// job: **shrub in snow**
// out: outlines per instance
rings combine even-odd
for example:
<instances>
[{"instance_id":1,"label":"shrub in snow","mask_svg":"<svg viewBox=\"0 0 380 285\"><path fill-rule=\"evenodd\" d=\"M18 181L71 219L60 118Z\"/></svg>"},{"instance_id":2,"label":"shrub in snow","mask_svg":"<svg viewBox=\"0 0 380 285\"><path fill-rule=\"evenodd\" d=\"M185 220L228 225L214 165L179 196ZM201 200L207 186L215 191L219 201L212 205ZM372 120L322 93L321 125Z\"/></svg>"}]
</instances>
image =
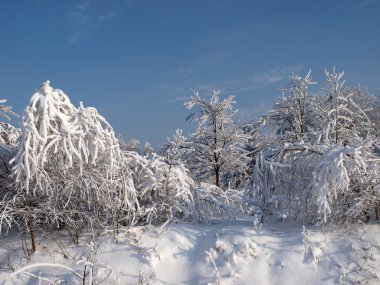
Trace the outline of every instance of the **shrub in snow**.
<instances>
[{"instance_id":1,"label":"shrub in snow","mask_svg":"<svg viewBox=\"0 0 380 285\"><path fill-rule=\"evenodd\" d=\"M368 105L375 101L367 94L362 92L358 85L352 88L345 87L343 78L344 72L337 73L334 68L332 72L325 71L325 78L327 85L327 94L322 97L322 107L321 114L324 119L318 142L329 145L329 149L324 153L313 172L313 177L311 185L311 190L319 209L325 222L328 217L331 221L339 222L365 220L374 215L379 219L379 198L378 185L379 155L376 150L376 144L378 133L368 114Z\"/></svg>"}]
</instances>

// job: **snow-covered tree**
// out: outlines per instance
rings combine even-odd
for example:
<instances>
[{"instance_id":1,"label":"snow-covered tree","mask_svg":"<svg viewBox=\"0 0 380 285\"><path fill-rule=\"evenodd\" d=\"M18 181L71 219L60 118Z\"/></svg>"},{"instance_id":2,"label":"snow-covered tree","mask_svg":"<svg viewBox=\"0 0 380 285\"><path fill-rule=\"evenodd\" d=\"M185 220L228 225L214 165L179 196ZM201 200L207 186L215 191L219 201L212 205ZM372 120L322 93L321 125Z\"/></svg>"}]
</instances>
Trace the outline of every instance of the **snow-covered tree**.
<instances>
[{"instance_id":1,"label":"snow-covered tree","mask_svg":"<svg viewBox=\"0 0 380 285\"><path fill-rule=\"evenodd\" d=\"M65 196L73 201L65 205L71 205L71 209L67 209L68 214L67 217L71 217L76 205L81 205L76 211L81 214L85 210L86 215L91 219L96 219L97 225L109 224L108 220L112 218L113 225L117 227L122 215L129 215L129 212L134 210L137 197L130 174L126 169L126 163L124 155L120 148L119 143L112 128L104 118L99 114L95 108L89 107L86 108L81 104L76 113L74 123L82 133L76 138L78 143L78 150L81 154L84 162L71 169L75 171L79 168L79 176L73 173L66 177L62 178L63 181L70 182L71 185L66 188ZM80 226L83 221L79 221L79 223L76 227ZM81 194L77 189L83 189ZM78 202L74 202L75 197Z\"/></svg>"},{"instance_id":2,"label":"snow-covered tree","mask_svg":"<svg viewBox=\"0 0 380 285\"><path fill-rule=\"evenodd\" d=\"M154 150L150 143L149 142L145 142L144 144L143 155L146 156L147 156L151 155L154 151Z\"/></svg>"},{"instance_id":3,"label":"snow-covered tree","mask_svg":"<svg viewBox=\"0 0 380 285\"><path fill-rule=\"evenodd\" d=\"M133 138L129 140L128 141L125 145L125 150L132 151L136 152L136 153L140 154L140 144L139 140L138 140L134 138Z\"/></svg>"},{"instance_id":4,"label":"snow-covered tree","mask_svg":"<svg viewBox=\"0 0 380 285\"><path fill-rule=\"evenodd\" d=\"M365 171L366 166L360 155L360 150L347 147L341 147L337 145L325 152L325 153L316 167L313 172L313 178L311 184L311 191L314 196L320 213L322 213L324 221L326 222L328 214L331 214L331 206L332 200L342 199L342 194L343 194L349 191L349 187L350 181L349 172L353 172L360 171L361 168ZM352 171L348 171L347 166L353 169ZM347 158L351 162L345 163ZM340 203L344 203L344 201L340 201Z\"/></svg>"},{"instance_id":5,"label":"snow-covered tree","mask_svg":"<svg viewBox=\"0 0 380 285\"><path fill-rule=\"evenodd\" d=\"M215 185L201 182L195 190L194 193L198 214L201 221L219 220L230 219L236 218L240 213L246 213L246 207L242 202L243 192L238 189L231 189L223 190Z\"/></svg>"},{"instance_id":6,"label":"snow-covered tree","mask_svg":"<svg viewBox=\"0 0 380 285\"><path fill-rule=\"evenodd\" d=\"M154 153L151 158L144 157L132 151L125 152L127 172L132 176L134 188L138 194L138 204L133 217L132 216L133 223L144 224L148 224L175 221L198 221L198 214L195 205L193 194L195 183L181 161L174 160L171 154L175 153L174 148L167 149L166 156L160 156Z\"/></svg>"},{"instance_id":7,"label":"snow-covered tree","mask_svg":"<svg viewBox=\"0 0 380 285\"><path fill-rule=\"evenodd\" d=\"M15 145L18 139L20 133L19 129L15 128L9 124L1 121L0 124L0 216L7 208L7 202L14 191L13 182L11 175L11 171L10 160L15 156L16 152ZM8 115L18 116L12 111L10 106L6 106L1 103L7 102L3 98L0 102L0 117L8 120L12 119ZM7 228L9 223L11 223L11 220L8 215L3 215L0 219L0 233L3 228Z\"/></svg>"},{"instance_id":8,"label":"snow-covered tree","mask_svg":"<svg viewBox=\"0 0 380 285\"><path fill-rule=\"evenodd\" d=\"M246 173L248 152L243 147L247 141L248 137L237 124L234 123L233 118L237 111L233 109L234 100L234 96L230 96L220 102L220 93L215 91L209 101L200 97L197 92L185 104L187 109L198 108L195 112L188 116L186 120L198 122L197 129L190 140L192 143L191 148L194 150L192 154L193 161L188 161L187 165L199 181L208 182L212 183L217 186L221 186L221 177L226 171Z\"/></svg>"},{"instance_id":9,"label":"snow-covered tree","mask_svg":"<svg viewBox=\"0 0 380 285\"><path fill-rule=\"evenodd\" d=\"M7 206L7 202L10 198L11 194L14 193L13 182L11 178L11 167L8 162L14 157L17 151L15 147L11 145L0 143L0 215L5 211ZM0 218L0 234L1 232L1 228L8 228L7 221L8 217L4 216ZM4 218L4 224L2 221Z\"/></svg>"},{"instance_id":10,"label":"snow-covered tree","mask_svg":"<svg viewBox=\"0 0 380 285\"><path fill-rule=\"evenodd\" d=\"M16 113L12 111L12 108L13 107L4 105L2 104L7 102L7 100L5 99L0 99L0 117L2 117L8 120L12 120L11 119L8 115L9 114L14 116L18 116L17 115Z\"/></svg>"},{"instance_id":11,"label":"snow-covered tree","mask_svg":"<svg viewBox=\"0 0 380 285\"><path fill-rule=\"evenodd\" d=\"M195 183L190 177L186 168L182 161L183 153L187 152L185 147L186 143L186 138L182 134L182 130L177 129L175 134L172 139L168 139L168 142L165 148L164 160L167 165L166 169L164 168L162 173L164 177L164 182L163 186L165 194L165 211L173 207L171 201L173 198L173 194L184 188L188 191L187 195L192 199L187 203L192 202L189 206L194 214L196 212L195 207L193 199L193 192L195 187Z\"/></svg>"},{"instance_id":12,"label":"snow-covered tree","mask_svg":"<svg viewBox=\"0 0 380 285\"><path fill-rule=\"evenodd\" d=\"M356 143L366 137L373 132L373 125L367 114L355 100L361 96L361 91L358 85L352 88L348 88L344 87L345 81L343 80L344 72L337 73L334 68L332 72L325 71L325 78L327 86L327 93L324 97L324 101L322 104L321 116L323 119L322 124L324 127L321 132L319 141L329 144L337 144L341 142L346 145L355 146Z\"/></svg>"},{"instance_id":13,"label":"snow-covered tree","mask_svg":"<svg viewBox=\"0 0 380 285\"><path fill-rule=\"evenodd\" d=\"M314 221L322 217L324 221L362 220L366 217L380 216L377 189L378 182L379 156L376 150L377 133L367 113L369 101L358 86L351 88L344 88L343 73L325 72L328 94L319 96L310 95L298 96L307 93L306 84L311 80L310 73L303 79L293 75L294 88L290 88L289 98L279 99L268 117L274 131L266 127L261 130L254 145L257 154L253 166L252 186L246 193L246 197L254 212L264 216L271 215L281 218L299 218Z\"/></svg>"},{"instance_id":14,"label":"snow-covered tree","mask_svg":"<svg viewBox=\"0 0 380 285\"><path fill-rule=\"evenodd\" d=\"M298 75L293 74L290 78L292 82L291 87L283 89L284 95L287 95L278 98L273 108L269 113L269 119L276 129L276 131L283 141L291 142L308 141L311 139L307 136L310 136L316 128L319 122L317 121L318 107L318 102L316 97L309 90L309 86L317 83L312 81L311 72L310 70L305 77L301 77Z\"/></svg>"},{"instance_id":15,"label":"snow-covered tree","mask_svg":"<svg viewBox=\"0 0 380 285\"><path fill-rule=\"evenodd\" d=\"M15 181L15 191L9 198L2 214L29 232L34 243L34 228L39 227L53 226L57 227L66 226L78 231L86 227L93 228L109 222L114 215L114 202L122 203L126 211L133 209L136 194L131 186L131 182L128 173L123 171L125 161L112 128L103 117L99 115L95 108L75 107L61 90L51 88L48 81L43 84L40 90L33 95L29 104L23 113L21 136L17 146L18 151L13 160L12 175ZM36 245L33 243L33 252Z\"/></svg>"},{"instance_id":16,"label":"snow-covered tree","mask_svg":"<svg viewBox=\"0 0 380 285\"><path fill-rule=\"evenodd\" d=\"M15 149L14 147L18 139L20 134L20 130L7 123L0 121L0 182L0 187L4 187L6 183L8 185L10 180L9 177L11 171L10 170L9 162L15 154ZM12 120L8 115L19 116L14 112L12 111L12 107L3 105L7 101L4 99L0 99L0 117L1 117L7 120ZM0 200L2 197L0 194Z\"/></svg>"},{"instance_id":17,"label":"snow-covered tree","mask_svg":"<svg viewBox=\"0 0 380 285\"><path fill-rule=\"evenodd\" d=\"M15 145L20 134L20 130L7 123L3 122L0 122L0 143L4 143L5 144L14 146ZM0 117L1 117L7 120L11 120L11 119L9 115L15 116L19 116L14 112L12 111L12 107L10 106L2 105L8 100L2 99L0 99Z\"/></svg>"},{"instance_id":18,"label":"snow-covered tree","mask_svg":"<svg viewBox=\"0 0 380 285\"><path fill-rule=\"evenodd\" d=\"M317 146L305 143L289 143L284 145L272 146L267 147L261 150L256 157L253 170L251 187L246 191L245 196L246 200L254 214L261 219L269 216L282 219L295 218L303 219L308 217L309 213L316 212L311 197L307 195L306 190L311 180L311 176L314 166L325 149L323 146Z\"/></svg>"},{"instance_id":19,"label":"snow-covered tree","mask_svg":"<svg viewBox=\"0 0 380 285\"><path fill-rule=\"evenodd\" d=\"M354 99L356 104L363 110L368 117L372 123L372 128L371 135L376 136L380 135L379 131L380 125L380 98L378 94L375 95L370 93L369 91L364 89L360 89L360 91Z\"/></svg>"},{"instance_id":20,"label":"snow-covered tree","mask_svg":"<svg viewBox=\"0 0 380 285\"><path fill-rule=\"evenodd\" d=\"M155 222L178 221L197 221L198 219L193 193L196 184L187 172L189 172L181 162L174 163L170 162L164 157L153 155L152 161L150 159L149 166L152 170L152 174L143 181L141 185L141 190L140 197L144 202L145 209L154 206Z\"/></svg>"},{"instance_id":21,"label":"snow-covered tree","mask_svg":"<svg viewBox=\"0 0 380 285\"><path fill-rule=\"evenodd\" d=\"M339 223L365 221L372 217L379 220L380 208L380 191L379 184L380 164L379 155L375 151L373 141L369 141L356 148L339 144L329 148L322 156L313 170L312 177L309 190L312 197L324 222L329 221Z\"/></svg>"},{"instance_id":22,"label":"snow-covered tree","mask_svg":"<svg viewBox=\"0 0 380 285\"><path fill-rule=\"evenodd\" d=\"M4 122L0 122L0 143L6 144L8 145L15 146L20 135L20 129L16 128L9 124Z\"/></svg>"},{"instance_id":23,"label":"snow-covered tree","mask_svg":"<svg viewBox=\"0 0 380 285\"><path fill-rule=\"evenodd\" d=\"M216 186L204 183L199 185L190 177L189 172L181 159L187 158L191 150L189 147L189 143L183 135L181 130L177 130L173 137L169 139L162 149L162 155L153 154L151 157L144 157L132 151L125 151L127 172L133 177L133 184L138 194L138 205L132 217L133 222L129 224L148 224L172 222L185 221L205 221L217 218L218 219L233 217L237 212L234 206L240 206L242 195L231 190L224 191Z\"/></svg>"}]
</instances>

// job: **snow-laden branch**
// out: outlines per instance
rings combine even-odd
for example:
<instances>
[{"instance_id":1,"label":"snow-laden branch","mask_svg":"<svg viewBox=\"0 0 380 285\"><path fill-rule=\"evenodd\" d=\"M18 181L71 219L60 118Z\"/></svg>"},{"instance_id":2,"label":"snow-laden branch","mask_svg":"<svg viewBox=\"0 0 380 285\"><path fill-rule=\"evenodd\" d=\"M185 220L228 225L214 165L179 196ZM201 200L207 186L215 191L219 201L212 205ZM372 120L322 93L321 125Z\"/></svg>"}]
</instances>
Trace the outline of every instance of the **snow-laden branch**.
<instances>
[{"instance_id":1,"label":"snow-laden branch","mask_svg":"<svg viewBox=\"0 0 380 285\"><path fill-rule=\"evenodd\" d=\"M10 275L10 278L12 278L26 271L34 268L45 267L56 268L60 268L68 271L74 274L74 275L82 280L83 279L82 275L78 273L74 270L67 266L61 264L47 263L34 263L36 264L31 264L24 267L14 272Z\"/></svg>"}]
</instances>

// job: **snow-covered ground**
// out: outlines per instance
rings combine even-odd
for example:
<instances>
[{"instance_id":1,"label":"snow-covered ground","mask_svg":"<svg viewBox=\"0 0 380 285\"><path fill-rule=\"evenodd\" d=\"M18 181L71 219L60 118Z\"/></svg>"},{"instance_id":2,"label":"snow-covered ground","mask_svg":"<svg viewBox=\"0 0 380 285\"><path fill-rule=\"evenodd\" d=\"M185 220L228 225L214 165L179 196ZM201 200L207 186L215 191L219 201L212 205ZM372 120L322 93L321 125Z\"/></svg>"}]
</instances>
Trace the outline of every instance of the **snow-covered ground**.
<instances>
[{"instance_id":1,"label":"snow-covered ground","mask_svg":"<svg viewBox=\"0 0 380 285\"><path fill-rule=\"evenodd\" d=\"M288 222L271 223L256 228L249 219L198 225L178 224L163 228L155 227L136 227L128 230L124 230L115 236L111 233L102 235L96 239L94 244L87 244L92 239L88 236L82 238L77 247L67 238L62 238L62 233L47 235L39 240L38 250L29 261L25 258L18 235L14 233L0 240L0 284L38 284L38 280L23 273L10 278L11 273L27 265L45 263L24 271L52 280L65 280L61 284L81 284L82 280L69 270L51 266L56 263L72 268L82 277L85 262L77 262L84 259L94 262L94 284L293 284L380 284L380 226L376 224L351 226L346 228L308 226L304 230L302 225Z\"/></svg>"}]
</instances>

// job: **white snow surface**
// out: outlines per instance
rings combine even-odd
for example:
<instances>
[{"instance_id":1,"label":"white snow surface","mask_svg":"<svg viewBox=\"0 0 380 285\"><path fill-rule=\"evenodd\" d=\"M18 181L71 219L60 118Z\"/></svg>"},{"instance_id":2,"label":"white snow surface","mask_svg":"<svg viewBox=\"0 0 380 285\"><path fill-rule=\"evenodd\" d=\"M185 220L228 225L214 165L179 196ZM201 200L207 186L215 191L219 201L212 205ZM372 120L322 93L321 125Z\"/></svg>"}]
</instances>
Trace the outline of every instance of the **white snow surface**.
<instances>
[{"instance_id":1,"label":"white snow surface","mask_svg":"<svg viewBox=\"0 0 380 285\"><path fill-rule=\"evenodd\" d=\"M121 230L118 234L104 233L94 240L95 247L99 247L93 260L94 268L93 284L263 284L380 284L380 225L376 224L351 226L347 228L328 226L305 226L290 222L281 222L255 226L249 218L235 221L230 221L206 224L174 224L163 227L137 227ZM0 239L0 284L39 284L38 278L22 273L10 278L12 270L16 271L26 266L37 264L24 271L53 281L62 280L54 284L82 284L80 279L73 273L57 265L62 265L70 268L82 276L85 262L78 262L89 257L91 236L82 236L79 245L74 245L63 232L58 234L54 233L40 235L37 251L27 260L21 246L21 241L18 233L12 233ZM50 284L42 280L40 284Z\"/></svg>"}]
</instances>

